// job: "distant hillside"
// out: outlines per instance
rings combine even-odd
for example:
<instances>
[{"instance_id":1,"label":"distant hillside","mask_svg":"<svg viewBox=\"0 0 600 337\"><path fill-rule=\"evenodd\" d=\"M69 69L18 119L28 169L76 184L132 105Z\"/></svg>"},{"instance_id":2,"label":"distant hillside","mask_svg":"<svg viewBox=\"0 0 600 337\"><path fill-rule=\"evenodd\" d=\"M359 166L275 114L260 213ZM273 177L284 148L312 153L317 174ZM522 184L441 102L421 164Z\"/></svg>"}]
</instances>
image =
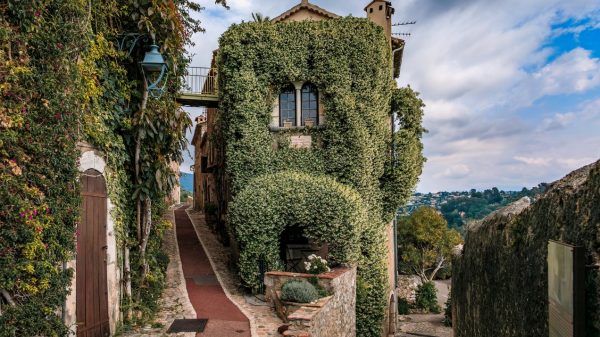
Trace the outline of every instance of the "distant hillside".
<instances>
[{"instance_id":1,"label":"distant hillside","mask_svg":"<svg viewBox=\"0 0 600 337\"><path fill-rule=\"evenodd\" d=\"M193 192L193 174L189 173L181 172L180 175L180 181L181 189L186 191Z\"/></svg>"},{"instance_id":2,"label":"distant hillside","mask_svg":"<svg viewBox=\"0 0 600 337\"><path fill-rule=\"evenodd\" d=\"M428 206L438 209L447 220L449 227L458 229L460 232L463 226L470 221L482 219L492 212L526 196L534 199L546 189L547 184L543 183L530 189L524 188L520 191L501 191L494 187L488 190L480 191L473 189L469 191L456 192L420 193L415 193L406 206L400 209L398 215L409 215L420 206Z\"/></svg>"}]
</instances>

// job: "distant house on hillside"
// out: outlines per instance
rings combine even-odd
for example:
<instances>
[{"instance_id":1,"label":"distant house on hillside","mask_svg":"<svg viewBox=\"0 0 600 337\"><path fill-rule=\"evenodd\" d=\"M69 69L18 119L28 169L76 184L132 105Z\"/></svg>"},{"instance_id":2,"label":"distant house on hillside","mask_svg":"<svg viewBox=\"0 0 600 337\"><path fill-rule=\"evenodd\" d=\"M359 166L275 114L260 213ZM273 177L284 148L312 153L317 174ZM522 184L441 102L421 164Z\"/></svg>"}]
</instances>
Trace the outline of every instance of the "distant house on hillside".
<instances>
[{"instance_id":1,"label":"distant house on hillside","mask_svg":"<svg viewBox=\"0 0 600 337\"><path fill-rule=\"evenodd\" d=\"M217 121L224 117L217 108L208 108L206 113L197 118L195 131L192 142L195 147L194 176L194 209L205 212L208 218L214 218L213 227L222 234L225 242L231 241L235 254L235 238L228 237L232 231L227 225L228 205L232 198L230 179L226 172L226 159L228 154L224 145ZM321 88L308 81L293 81L281 90L274 100L269 128L271 136L285 131L290 133L290 148L305 149L317 146L310 134L303 131L327 126L327 112ZM365 8L367 19L382 27L390 46L393 69L389 69L395 79L399 77L404 45L404 40L392 37L391 29L394 10L390 1L375 0L370 2ZM300 21L319 21L335 19L340 16L304 0L270 21L274 23L286 23ZM384 328L385 333L394 330L396 300L393 291L395 284L394 228L390 224L386 229L388 287L391 291L388 296L389 311L387 315L388 320ZM310 246L312 242L304 239L300 233L284 233L281 238L282 256L292 258L297 253L292 250ZM212 65L214 73L220 73L215 67L219 51L213 53ZM327 247L320 247L319 254L327 255ZM301 266L301 263L288 263L283 259L286 266ZM300 271L289 267L291 271Z\"/></svg>"}]
</instances>

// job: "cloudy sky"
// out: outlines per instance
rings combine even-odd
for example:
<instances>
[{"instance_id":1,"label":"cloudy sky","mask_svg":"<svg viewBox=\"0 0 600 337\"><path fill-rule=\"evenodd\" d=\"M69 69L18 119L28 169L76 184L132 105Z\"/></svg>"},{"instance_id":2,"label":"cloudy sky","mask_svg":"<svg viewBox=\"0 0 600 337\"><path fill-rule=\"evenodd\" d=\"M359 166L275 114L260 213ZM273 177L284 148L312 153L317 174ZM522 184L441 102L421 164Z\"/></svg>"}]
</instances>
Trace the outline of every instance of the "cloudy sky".
<instances>
[{"instance_id":1,"label":"cloudy sky","mask_svg":"<svg viewBox=\"0 0 600 337\"><path fill-rule=\"evenodd\" d=\"M396 32L409 32L399 85L404 86L408 84L420 93L426 104L424 125L430 131L424 138L427 161L417 189L421 192L491 188L495 186L509 191L556 180L576 168L600 159L600 0L392 0L396 12L394 22L417 21L417 25L402 27ZM195 36L196 46L189 49L194 55L193 66L208 66L211 52L218 47L218 39L231 23L251 20L251 13L258 12L273 18L301 1L297 0L229 0L230 10L223 9L210 0L196 0L206 8L198 15L207 31ZM368 1L311 0L315 4L341 15L365 16L363 9ZM189 170L190 160L182 167ZM190 110L192 116L199 112Z\"/></svg>"}]
</instances>

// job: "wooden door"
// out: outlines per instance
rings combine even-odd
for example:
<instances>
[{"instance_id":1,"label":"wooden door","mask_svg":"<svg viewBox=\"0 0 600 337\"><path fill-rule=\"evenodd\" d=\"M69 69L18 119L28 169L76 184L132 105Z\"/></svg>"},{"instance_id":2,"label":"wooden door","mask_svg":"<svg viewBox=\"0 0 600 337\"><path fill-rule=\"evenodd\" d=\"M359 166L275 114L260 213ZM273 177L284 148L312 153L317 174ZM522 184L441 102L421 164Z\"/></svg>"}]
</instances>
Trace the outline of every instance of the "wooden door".
<instances>
[{"instance_id":1,"label":"wooden door","mask_svg":"<svg viewBox=\"0 0 600 337\"><path fill-rule=\"evenodd\" d=\"M80 224L78 228L76 269L76 303L77 337L105 337L110 335L108 308L106 254L107 246L106 235L107 213L107 198L105 181L100 172L91 169L83 173L80 180L82 203Z\"/></svg>"}]
</instances>

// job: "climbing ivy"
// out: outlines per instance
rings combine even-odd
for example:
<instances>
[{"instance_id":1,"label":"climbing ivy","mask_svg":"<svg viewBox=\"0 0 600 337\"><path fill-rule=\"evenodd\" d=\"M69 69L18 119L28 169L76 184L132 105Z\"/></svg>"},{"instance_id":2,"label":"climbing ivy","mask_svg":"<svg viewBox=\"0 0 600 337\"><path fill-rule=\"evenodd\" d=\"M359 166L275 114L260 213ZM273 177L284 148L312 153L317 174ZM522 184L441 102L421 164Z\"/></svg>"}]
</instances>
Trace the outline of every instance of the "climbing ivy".
<instances>
[{"instance_id":1,"label":"climbing ivy","mask_svg":"<svg viewBox=\"0 0 600 337\"><path fill-rule=\"evenodd\" d=\"M130 271L125 270L125 281L130 280L134 292L125 298L121 308L134 313L129 318L151 319L162 289L167 260L160 248L162 235L167 225L162 219L166 206L164 199L177 181L170 167L171 162L181 162L186 130L192 122L175 102L188 61L185 50L192 34L202 29L189 13L199 10L199 6L188 0L136 0L116 1L51 0L19 1L8 0L0 5L0 336L67 336L69 327L65 326L60 315L74 273L65 264L74 258L80 208L78 160L80 153L78 143L87 142L102 153L107 164L106 173L109 196L114 207L112 214L119 244L119 264L124 266L124 251L131 251ZM153 39L160 45L171 70L166 94L160 99L145 102L143 81L137 63L144 55L145 47ZM140 258L141 245L136 220L136 200L147 197L152 201L151 218L144 259ZM135 33L147 36L129 55L117 48L119 37L125 33ZM139 179L135 179L134 165L135 145L138 135L144 145L139 152Z\"/></svg>"},{"instance_id":2,"label":"climbing ivy","mask_svg":"<svg viewBox=\"0 0 600 337\"><path fill-rule=\"evenodd\" d=\"M81 75L75 66L80 51L86 47L80 37L84 14L81 1L11 1L0 4L0 307L0 336L64 336L68 331L56 313L63 303L73 273L62 265L73 257L75 229L79 213L79 195L77 161L79 154L77 147L79 114L84 94L79 86Z\"/></svg>"},{"instance_id":3,"label":"climbing ivy","mask_svg":"<svg viewBox=\"0 0 600 337\"><path fill-rule=\"evenodd\" d=\"M402 94L393 89L390 48L381 28L364 19L341 18L333 20L285 23L260 22L234 25L221 37L218 63L221 94L221 114L219 121L226 157L226 169L232 186L233 202L230 214L230 225L241 245L240 273L247 286L254 286L257 266L252 264L261 253L274 260L279 234L284 225L304 224L306 236L326 227L333 218L310 217L311 212L318 212L320 202L328 203L339 190L314 187L323 183L321 176L328 176L358 194L367 217L366 224L360 231L358 245L350 245L358 257L357 304L357 336L379 336L385 315L387 271L386 266L385 231L397 207L407 199L420 173L423 160L420 149L422 102L411 100L406 103L411 107L400 115L400 132L393 136L391 130L392 98ZM289 132L272 133L269 129L273 104L281 88L295 81L311 82L319 88L326 117L326 126L301 132L312 136L313 149L289 149ZM268 174L287 171L305 172L301 177L291 173L272 176ZM308 207L304 210L295 208L290 199ZM356 228L350 221L338 228ZM299 218L296 212L288 212L287 207L306 215ZM257 243L256 236L265 239L265 243ZM268 190L273 196L263 195ZM246 224L253 224L251 231Z\"/></svg>"}]
</instances>

